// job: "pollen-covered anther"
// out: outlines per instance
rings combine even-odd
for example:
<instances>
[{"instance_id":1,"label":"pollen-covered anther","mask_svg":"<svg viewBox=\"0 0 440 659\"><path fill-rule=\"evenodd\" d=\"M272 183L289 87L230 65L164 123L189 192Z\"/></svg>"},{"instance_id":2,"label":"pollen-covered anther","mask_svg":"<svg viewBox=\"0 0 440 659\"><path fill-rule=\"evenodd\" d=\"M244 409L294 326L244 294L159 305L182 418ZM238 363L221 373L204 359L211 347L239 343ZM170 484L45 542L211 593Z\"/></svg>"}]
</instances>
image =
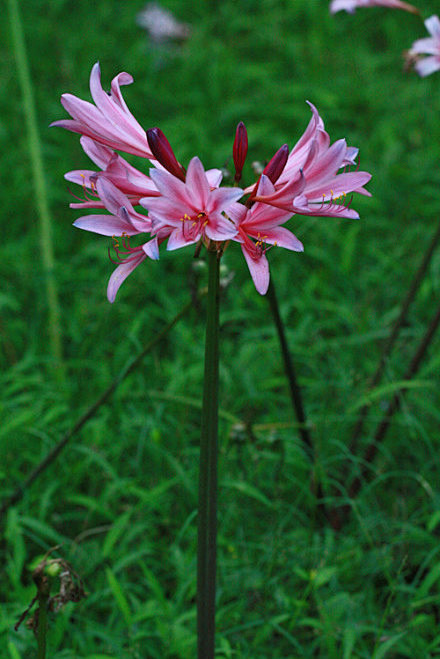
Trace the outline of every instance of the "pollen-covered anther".
<instances>
[{"instance_id":1,"label":"pollen-covered anther","mask_svg":"<svg viewBox=\"0 0 440 659\"><path fill-rule=\"evenodd\" d=\"M74 197L83 203L94 201L99 195L96 189L96 185L93 180L89 177L90 185L90 190L86 184L86 178L84 174L80 173L80 175L83 180L82 186L84 194L84 199L75 194L69 189L69 191L72 195Z\"/></svg>"},{"instance_id":2,"label":"pollen-covered anther","mask_svg":"<svg viewBox=\"0 0 440 659\"><path fill-rule=\"evenodd\" d=\"M209 222L209 218L204 211L199 211L196 215L190 216L186 212L180 220L183 224L183 230L184 236L188 239L197 239L198 235L204 236L205 229Z\"/></svg>"}]
</instances>

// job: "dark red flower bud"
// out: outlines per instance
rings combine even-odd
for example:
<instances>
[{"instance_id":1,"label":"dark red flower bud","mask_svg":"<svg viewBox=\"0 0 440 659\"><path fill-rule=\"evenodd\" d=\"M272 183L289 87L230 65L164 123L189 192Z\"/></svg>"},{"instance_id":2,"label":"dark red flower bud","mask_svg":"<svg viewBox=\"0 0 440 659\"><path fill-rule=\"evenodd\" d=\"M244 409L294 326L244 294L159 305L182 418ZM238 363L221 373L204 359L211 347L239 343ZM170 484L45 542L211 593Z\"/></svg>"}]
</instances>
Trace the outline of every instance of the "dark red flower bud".
<instances>
[{"instance_id":1,"label":"dark red flower bud","mask_svg":"<svg viewBox=\"0 0 440 659\"><path fill-rule=\"evenodd\" d=\"M155 127L147 130L147 137L150 149L156 160L169 172L176 177L185 182L185 170L178 162L168 141L161 129Z\"/></svg>"},{"instance_id":2,"label":"dark red flower bud","mask_svg":"<svg viewBox=\"0 0 440 659\"><path fill-rule=\"evenodd\" d=\"M241 179L242 171L246 158L248 147L248 140L246 127L242 121L237 126L233 147L233 159L235 167L235 181L237 182Z\"/></svg>"},{"instance_id":3,"label":"dark red flower bud","mask_svg":"<svg viewBox=\"0 0 440 659\"><path fill-rule=\"evenodd\" d=\"M287 161L289 153L289 148L287 144L284 144L275 154L263 170L263 174L265 174L273 184L277 181L283 171Z\"/></svg>"}]
</instances>

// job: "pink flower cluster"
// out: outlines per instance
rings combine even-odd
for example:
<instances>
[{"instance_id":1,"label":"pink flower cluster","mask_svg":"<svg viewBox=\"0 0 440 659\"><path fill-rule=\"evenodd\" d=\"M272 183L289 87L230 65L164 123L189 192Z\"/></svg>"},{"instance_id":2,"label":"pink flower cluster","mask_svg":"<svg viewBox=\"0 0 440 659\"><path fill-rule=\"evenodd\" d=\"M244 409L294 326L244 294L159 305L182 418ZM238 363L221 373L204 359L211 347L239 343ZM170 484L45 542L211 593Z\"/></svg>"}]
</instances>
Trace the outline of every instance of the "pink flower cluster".
<instances>
[{"instance_id":1,"label":"pink flower cluster","mask_svg":"<svg viewBox=\"0 0 440 659\"><path fill-rule=\"evenodd\" d=\"M222 172L218 169L205 170L198 157L192 158L186 170L178 161L167 139L158 127L145 132L131 114L121 94L120 86L132 82L131 76L123 72L113 79L109 94L102 89L99 64L95 64L90 75L90 89L95 105L68 94L62 95L61 102L72 118L58 121L52 124L81 134L81 146L99 170L76 170L65 174L66 179L83 187L85 197L70 206L77 209L105 209L108 213L83 215L73 223L77 227L113 238L114 261L118 265L109 279L107 294L112 303L120 286L129 274L146 258L158 259L160 243L167 241L167 249L172 250L199 242L222 253L229 244L239 243L257 290L261 294L265 294L269 284L269 267L266 253L271 246L278 246L294 251L303 251L302 243L284 225L294 214L348 218L359 218L358 213L350 207L347 195L353 192L371 195L363 186L372 178L369 173L351 169L359 151L341 139L332 144L316 108L309 102L312 117L304 133L291 151L284 144L270 160L256 182L244 189L238 187L247 155L248 141L246 128L242 122L238 124L233 145L234 186L221 186ZM148 176L127 162L117 151L133 154L152 161ZM147 233L143 243L136 246L130 245L130 237Z\"/></svg>"}]
</instances>

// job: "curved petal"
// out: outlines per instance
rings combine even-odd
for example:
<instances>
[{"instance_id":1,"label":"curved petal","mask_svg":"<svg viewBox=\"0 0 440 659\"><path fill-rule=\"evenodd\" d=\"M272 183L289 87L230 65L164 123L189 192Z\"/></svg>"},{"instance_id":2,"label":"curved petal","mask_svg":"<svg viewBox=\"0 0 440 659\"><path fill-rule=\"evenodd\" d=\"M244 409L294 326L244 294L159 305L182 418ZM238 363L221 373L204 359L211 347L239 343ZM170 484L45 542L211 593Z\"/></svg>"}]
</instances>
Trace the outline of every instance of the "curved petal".
<instances>
[{"instance_id":1,"label":"curved petal","mask_svg":"<svg viewBox=\"0 0 440 659\"><path fill-rule=\"evenodd\" d=\"M98 234L108 236L121 236L123 232L129 235L135 235L140 232L131 225L132 224L125 222L120 216L103 214L101 215L89 215L78 218L73 224L75 227Z\"/></svg>"},{"instance_id":2,"label":"curved petal","mask_svg":"<svg viewBox=\"0 0 440 659\"><path fill-rule=\"evenodd\" d=\"M125 280L142 261L146 259L146 254L140 251L137 255L119 265L113 272L109 280L107 290L107 295L109 302L113 303L117 293L121 285Z\"/></svg>"},{"instance_id":3,"label":"curved petal","mask_svg":"<svg viewBox=\"0 0 440 659\"><path fill-rule=\"evenodd\" d=\"M245 247L241 244L242 251L248 266L254 284L258 293L265 295L268 289L270 279L269 266L266 256L263 254L257 259L253 259L247 251Z\"/></svg>"},{"instance_id":4,"label":"curved petal","mask_svg":"<svg viewBox=\"0 0 440 659\"><path fill-rule=\"evenodd\" d=\"M153 260L158 260L159 258L159 253L158 238L156 237L141 246L146 255Z\"/></svg>"},{"instance_id":5,"label":"curved petal","mask_svg":"<svg viewBox=\"0 0 440 659\"><path fill-rule=\"evenodd\" d=\"M440 56L429 56L415 63L415 68L417 72L421 77L425 77L438 70L440 70Z\"/></svg>"},{"instance_id":6,"label":"curved petal","mask_svg":"<svg viewBox=\"0 0 440 659\"><path fill-rule=\"evenodd\" d=\"M210 169L205 172L208 182L211 188L217 188L219 187L223 177L223 172L219 169Z\"/></svg>"},{"instance_id":7,"label":"curved petal","mask_svg":"<svg viewBox=\"0 0 440 659\"><path fill-rule=\"evenodd\" d=\"M187 209L197 212L198 209L192 203L185 184L182 181L166 171L161 169L152 168L150 171L150 177L157 188L162 195L174 203L174 205L181 204Z\"/></svg>"},{"instance_id":8,"label":"curved petal","mask_svg":"<svg viewBox=\"0 0 440 659\"><path fill-rule=\"evenodd\" d=\"M169 237L167 245L167 251L172 251L188 245L196 243L199 239L199 236L193 239L188 239L184 234L182 227L178 227L172 231Z\"/></svg>"},{"instance_id":9,"label":"curved petal","mask_svg":"<svg viewBox=\"0 0 440 659\"><path fill-rule=\"evenodd\" d=\"M198 157L193 157L189 163L186 178L186 185L193 204L200 209L206 208L207 203L210 192L210 187L202 163Z\"/></svg>"},{"instance_id":10,"label":"curved petal","mask_svg":"<svg viewBox=\"0 0 440 659\"><path fill-rule=\"evenodd\" d=\"M267 230L264 237L266 243L275 245L279 247L283 247L292 251L299 252L305 251L303 245L291 231L283 227L276 227Z\"/></svg>"}]
</instances>

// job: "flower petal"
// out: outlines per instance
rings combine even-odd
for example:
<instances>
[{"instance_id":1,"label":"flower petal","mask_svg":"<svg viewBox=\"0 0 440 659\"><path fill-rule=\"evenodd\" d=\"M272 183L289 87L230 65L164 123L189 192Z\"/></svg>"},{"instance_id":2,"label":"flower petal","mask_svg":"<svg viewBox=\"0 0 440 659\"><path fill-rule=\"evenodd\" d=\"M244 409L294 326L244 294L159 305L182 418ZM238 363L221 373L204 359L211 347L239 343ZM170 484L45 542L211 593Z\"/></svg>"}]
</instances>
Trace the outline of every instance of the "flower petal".
<instances>
[{"instance_id":1,"label":"flower petal","mask_svg":"<svg viewBox=\"0 0 440 659\"><path fill-rule=\"evenodd\" d=\"M242 251L248 266L254 284L258 293L265 295L268 289L270 279L269 266L266 256L263 253L257 260L251 257L244 245L241 245Z\"/></svg>"},{"instance_id":2,"label":"flower petal","mask_svg":"<svg viewBox=\"0 0 440 659\"><path fill-rule=\"evenodd\" d=\"M109 280L107 290L107 295L109 302L113 303L117 293L121 285L129 275L140 263L146 259L146 254L143 252L139 252L136 256L121 264L114 270Z\"/></svg>"}]
</instances>

